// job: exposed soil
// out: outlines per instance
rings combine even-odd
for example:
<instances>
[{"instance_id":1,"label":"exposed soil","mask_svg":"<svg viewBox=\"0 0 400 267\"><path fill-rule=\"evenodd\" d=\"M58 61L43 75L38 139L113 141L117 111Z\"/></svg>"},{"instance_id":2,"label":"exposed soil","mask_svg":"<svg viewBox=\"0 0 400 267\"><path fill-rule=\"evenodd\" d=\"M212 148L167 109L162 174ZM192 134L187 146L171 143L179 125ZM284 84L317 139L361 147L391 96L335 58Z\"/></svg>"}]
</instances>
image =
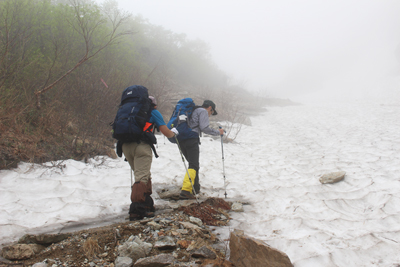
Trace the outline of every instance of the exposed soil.
<instances>
[{"instance_id":1,"label":"exposed soil","mask_svg":"<svg viewBox=\"0 0 400 267\"><path fill-rule=\"evenodd\" d=\"M229 219L229 215L226 212L230 210L230 205L222 199L216 198L208 198L207 200L199 204L198 203L194 203L189 206L178 208L186 214L201 219L204 224L212 226L219 226L226 225L226 220L221 220L221 215Z\"/></svg>"}]
</instances>

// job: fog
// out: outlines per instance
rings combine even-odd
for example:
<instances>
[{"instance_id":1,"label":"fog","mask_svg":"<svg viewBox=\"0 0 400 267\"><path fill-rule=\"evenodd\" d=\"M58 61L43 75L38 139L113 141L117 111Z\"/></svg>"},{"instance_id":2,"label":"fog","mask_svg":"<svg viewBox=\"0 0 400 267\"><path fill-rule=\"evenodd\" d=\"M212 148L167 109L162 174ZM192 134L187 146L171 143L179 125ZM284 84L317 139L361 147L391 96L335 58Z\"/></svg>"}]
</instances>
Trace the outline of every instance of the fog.
<instances>
[{"instance_id":1,"label":"fog","mask_svg":"<svg viewBox=\"0 0 400 267\"><path fill-rule=\"evenodd\" d=\"M177 33L185 33L189 39L200 39L209 44L214 62L231 77L233 83L238 83L250 91L261 92L266 96L299 99L314 96L349 98L385 96L398 99L399 95L400 54L399 50L400 40L400 0L339 0L324 1L316 0L254 1L222 0L214 1L208 0L198 1L176 0L161 1L151 0L117 0L120 8L136 15L140 14L150 22Z\"/></svg>"}]
</instances>

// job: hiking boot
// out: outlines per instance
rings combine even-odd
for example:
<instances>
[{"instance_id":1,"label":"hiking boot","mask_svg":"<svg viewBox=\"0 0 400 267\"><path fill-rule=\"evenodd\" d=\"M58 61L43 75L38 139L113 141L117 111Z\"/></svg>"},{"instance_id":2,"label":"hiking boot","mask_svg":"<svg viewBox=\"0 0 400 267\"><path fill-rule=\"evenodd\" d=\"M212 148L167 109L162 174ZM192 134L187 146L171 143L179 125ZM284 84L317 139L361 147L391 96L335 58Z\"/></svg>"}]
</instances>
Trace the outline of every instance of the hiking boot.
<instances>
[{"instance_id":1,"label":"hiking boot","mask_svg":"<svg viewBox=\"0 0 400 267\"><path fill-rule=\"evenodd\" d=\"M138 214L129 214L129 219L130 221L134 221L143 219L143 217Z\"/></svg>"},{"instance_id":2,"label":"hiking boot","mask_svg":"<svg viewBox=\"0 0 400 267\"><path fill-rule=\"evenodd\" d=\"M145 204L144 202L146 212L155 212L154 202L152 198L149 194L145 194Z\"/></svg>"},{"instance_id":3,"label":"hiking boot","mask_svg":"<svg viewBox=\"0 0 400 267\"><path fill-rule=\"evenodd\" d=\"M179 199L195 199L196 197L191 193L187 191L183 190L181 190L181 192L179 196Z\"/></svg>"},{"instance_id":4,"label":"hiking boot","mask_svg":"<svg viewBox=\"0 0 400 267\"><path fill-rule=\"evenodd\" d=\"M151 218L149 217L154 217L155 215L155 213L153 212L146 212L144 216L144 217Z\"/></svg>"},{"instance_id":5,"label":"hiking boot","mask_svg":"<svg viewBox=\"0 0 400 267\"><path fill-rule=\"evenodd\" d=\"M129 220L132 221L141 220L145 217L150 218L150 217L154 217L155 215L155 213L153 212L145 212L145 214L143 216L138 214L129 214Z\"/></svg>"}]
</instances>

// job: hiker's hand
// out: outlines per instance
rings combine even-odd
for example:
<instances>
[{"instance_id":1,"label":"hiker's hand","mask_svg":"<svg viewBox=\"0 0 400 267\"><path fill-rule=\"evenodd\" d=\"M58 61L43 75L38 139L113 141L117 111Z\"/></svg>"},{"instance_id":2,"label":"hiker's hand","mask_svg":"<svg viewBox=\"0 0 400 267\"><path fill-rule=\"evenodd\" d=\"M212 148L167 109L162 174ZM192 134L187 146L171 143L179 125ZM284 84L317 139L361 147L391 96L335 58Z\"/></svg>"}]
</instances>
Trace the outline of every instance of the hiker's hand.
<instances>
[{"instance_id":1,"label":"hiker's hand","mask_svg":"<svg viewBox=\"0 0 400 267\"><path fill-rule=\"evenodd\" d=\"M180 134L179 133L178 131L175 127L170 130L176 135L176 136Z\"/></svg>"},{"instance_id":2,"label":"hiker's hand","mask_svg":"<svg viewBox=\"0 0 400 267\"><path fill-rule=\"evenodd\" d=\"M225 130L220 127L219 130L221 136L223 136L225 131L223 131Z\"/></svg>"}]
</instances>

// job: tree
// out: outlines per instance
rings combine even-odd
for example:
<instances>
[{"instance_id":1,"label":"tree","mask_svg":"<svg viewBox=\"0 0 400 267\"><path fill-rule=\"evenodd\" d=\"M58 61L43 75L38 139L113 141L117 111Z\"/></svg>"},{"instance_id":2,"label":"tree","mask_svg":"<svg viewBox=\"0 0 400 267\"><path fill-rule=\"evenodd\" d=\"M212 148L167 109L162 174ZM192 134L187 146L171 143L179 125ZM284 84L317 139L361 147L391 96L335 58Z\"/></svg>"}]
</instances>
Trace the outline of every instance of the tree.
<instances>
[{"instance_id":1,"label":"tree","mask_svg":"<svg viewBox=\"0 0 400 267\"><path fill-rule=\"evenodd\" d=\"M49 84L51 74L59 56L59 41L53 43L54 45L54 55L52 64L48 70L48 78L40 89L35 92L37 107L40 108L41 102L41 95L51 89L62 80L87 61L95 57L106 48L118 42L124 35L133 34L129 30L120 32L119 29L123 23L127 20L129 16L119 12L117 8L112 9L113 12L107 11L105 18L96 7L81 0L70 0L70 7L73 11L71 16L66 19L71 28L80 36L83 43L83 52L79 60L73 64L73 66ZM70 44L67 39L65 43ZM109 28L106 26L112 26Z\"/></svg>"}]
</instances>

